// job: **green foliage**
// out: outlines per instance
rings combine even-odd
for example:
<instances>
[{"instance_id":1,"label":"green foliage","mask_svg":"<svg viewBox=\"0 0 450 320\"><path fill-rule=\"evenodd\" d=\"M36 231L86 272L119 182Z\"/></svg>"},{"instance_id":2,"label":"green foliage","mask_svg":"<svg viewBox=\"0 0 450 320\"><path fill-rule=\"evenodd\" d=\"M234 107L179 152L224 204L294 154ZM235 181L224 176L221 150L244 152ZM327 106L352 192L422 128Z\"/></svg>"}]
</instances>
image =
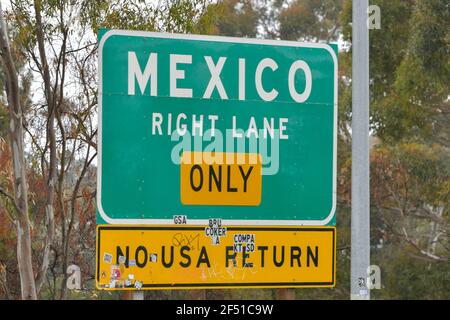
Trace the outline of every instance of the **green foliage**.
<instances>
[{"instance_id":1,"label":"green foliage","mask_svg":"<svg viewBox=\"0 0 450 320\"><path fill-rule=\"evenodd\" d=\"M221 9L220 13L221 13L217 20L215 33L226 36L245 37L256 37L258 20L258 12L251 0L225 0L215 5Z\"/></svg>"},{"instance_id":2,"label":"green foliage","mask_svg":"<svg viewBox=\"0 0 450 320\"><path fill-rule=\"evenodd\" d=\"M90 26L95 33L101 28L112 29L118 29L173 32L180 33L212 33L211 28L215 21L215 19L218 15L208 0L164 0L157 3L152 1L138 0L102 0L96 1L84 0L80 5L81 18L83 25Z\"/></svg>"},{"instance_id":3,"label":"green foliage","mask_svg":"<svg viewBox=\"0 0 450 320\"><path fill-rule=\"evenodd\" d=\"M388 201L401 202L403 208L407 210L408 206L416 209L426 205L436 206L444 206L445 210L443 215L448 217L450 210L450 190L448 187L450 184L450 150L439 145L428 145L412 143L389 146L376 148L372 153L372 186L374 199L383 206L389 205Z\"/></svg>"},{"instance_id":4,"label":"green foliage","mask_svg":"<svg viewBox=\"0 0 450 320\"><path fill-rule=\"evenodd\" d=\"M448 120L450 107L447 98L449 92L450 74L449 54L450 50L450 10L448 10L448 1L442 0L427 1L423 0L403 1L375 0L370 3L380 6L381 12L381 30L370 30L371 122L371 126L379 137L390 142L397 142L402 139L409 140L417 139L429 142L441 142L450 147L449 138ZM342 16L343 32L344 39L351 40L351 0L346 0Z\"/></svg>"},{"instance_id":5,"label":"green foliage","mask_svg":"<svg viewBox=\"0 0 450 320\"><path fill-rule=\"evenodd\" d=\"M372 217L376 218L373 223L376 230L376 237L383 240L386 245L381 249L373 251L376 263L384 270L385 278L383 292L376 296L388 298L432 298L449 299L448 281L443 281L450 271L450 239L448 233L450 222L450 150L439 145L428 145L412 143L389 146L381 146L372 151L371 180L371 201L373 206ZM426 282L435 283L434 291Z\"/></svg>"},{"instance_id":6,"label":"green foliage","mask_svg":"<svg viewBox=\"0 0 450 320\"><path fill-rule=\"evenodd\" d=\"M450 91L450 66L449 62L450 50L450 12L447 1L435 0L431 1L417 1L411 17L411 31L405 56L398 68L395 81L393 85L393 97L397 98L397 102L388 98L389 104L383 119L391 119L392 126L384 125L380 131L380 135L387 138L398 139L403 135L405 137L418 136L430 141L436 141L433 136L436 132L433 128L433 122L428 120L434 116L439 116L442 112L448 111L450 107L447 97ZM397 118L402 120L397 124L387 112L392 111L398 114Z\"/></svg>"},{"instance_id":7,"label":"green foliage","mask_svg":"<svg viewBox=\"0 0 450 320\"><path fill-rule=\"evenodd\" d=\"M330 41L337 40L338 36L340 13L342 9L342 0L337 1L333 0L297 0L292 2L289 6L282 10L279 18L280 28L280 38L288 40L296 40L311 41L323 40Z\"/></svg>"},{"instance_id":8,"label":"green foliage","mask_svg":"<svg viewBox=\"0 0 450 320\"><path fill-rule=\"evenodd\" d=\"M221 2L216 3L208 5L199 18L192 33L209 35L213 34L217 34L217 25L219 21L223 15L224 7Z\"/></svg>"},{"instance_id":9,"label":"green foliage","mask_svg":"<svg viewBox=\"0 0 450 320\"><path fill-rule=\"evenodd\" d=\"M150 5L146 5L144 1L126 0L122 0L110 1L106 0L92 1L86 0L88 1L82 1L80 13L81 13L82 23L91 27L94 32L101 28L114 29L122 29L139 30L154 31L156 28L156 17L155 8Z\"/></svg>"},{"instance_id":10,"label":"green foliage","mask_svg":"<svg viewBox=\"0 0 450 320\"><path fill-rule=\"evenodd\" d=\"M450 25L450 10L448 1L442 0L429 0L425 1L418 1L415 7L411 22L411 38L408 46L408 50L413 56L417 57L420 66L426 72L434 75L434 77L440 80L446 81L447 87L450 80L450 68L449 64L450 44L450 33L449 29Z\"/></svg>"},{"instance_id":11,"label":"green foliage","mask_svg":"<svg viewBox=\"0 0 450 320\"><path fill-rule=\"evenodd\" d=\"M407 249L394 243L386 244L381 250L373 250L371 257L372 263L380 266L381 270L381 280L382 286L381 290L372 290L372 299L450 299L450 264L447 262L435 263L411 257Z\"/></svg>"}]
</instances>

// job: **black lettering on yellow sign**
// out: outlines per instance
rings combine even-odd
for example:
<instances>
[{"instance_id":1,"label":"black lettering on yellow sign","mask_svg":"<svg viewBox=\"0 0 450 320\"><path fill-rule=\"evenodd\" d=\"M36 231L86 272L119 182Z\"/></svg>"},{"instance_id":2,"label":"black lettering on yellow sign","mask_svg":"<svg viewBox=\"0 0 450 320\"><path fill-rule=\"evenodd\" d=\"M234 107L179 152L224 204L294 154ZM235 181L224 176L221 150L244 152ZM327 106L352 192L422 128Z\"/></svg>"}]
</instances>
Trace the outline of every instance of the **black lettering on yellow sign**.
<instances>
[{"instance_id":1,"label":"black lettering on yellow sign","mask_svg":"<svg viewBox=\"0 0 450 320\"><path fill-rule=\"evenodd\" d=\"M143 267L146 265L148 258L148 256L146 248L143 246L139 246L136 250L135 258L136 262L136 265L139 267ZM140 257L142 257L141 251L143 253L143 257L141 260Z\"/></svg>"},{"instance_id":2,"label":"black lettering on yellow sign","mask_svg":"<svg viewBox=\"0 0 450 320\"><path fill-rule=\"evenodd\" d=\"M175 253L175 247L171 245L169 250L166 246L161 246L161 261L162 265L166 268L171 268L174 263L176 258ZM135 256L136 266L140 268L144 268L149 261L148 253L147 249L143 246L138 246L135 252ZM189 252L191 251L191 247L187 246L182 246L179 250L180 259L179 264L181 267L186 268L190 267L192 263L192 258ZM209 257L206 248L202 246L198 255L195 266L198 268L202 266L203 264L208 267L211 266ZM129 256L130 250L129 246L125 246L125 255L121 246L116 246L117 257L122 256L126 259L124 264L128 269L129 265ZM119 264L118 257L116 263ZM170 250L170 253L166 252Z\"/></svg>"},{"instance_id":3,"label":"black lettering on yellow sign","mask_svg":"<svg viewBox=\"0 0 450 320\"><path fill-rule=\"evenodd\" d=\"M273 253L272 258L272 262L274 266L278 267L282 267L286 264L285 253L286 249L285 246L278 247L273 245L272 250ZM319 250L318 246L314 246L314 251L310 246L306 246L306 267L311 267L313 264L315 268L319 266ZM290 250L289 259L289 263L291 267L302 267L301 261L302 249L298 246L290 246L288 250ZM239 253L234 251L234 247L230 246L227 246L225 256L226 254L226 267L230 266L232 261L234 267L237 267L236 259L238 254ZM256 247L260 254L260 267L263 268L265 267L266 258L266 252L270 248L267 246L258 246ZM242 255L242 267L248 267L247 258L251 255L245 251L247 247L243 246Z\"/></svg>"},{"instance_id":4,"label":"black lettering on yellow sign","mask_svg":"<svg viewBox=\"0 0 450 320\"><path fill-rule=\"evenodd\" d=\"M205 186L204 185L205 175L208 181L207 186L209 192L213 192L215 190L222 193L222 187L225 182L223 180L222 167L226 167L226 192L239 192L237 191L247 192L247 184L254 167L250 165L247 169L240 165L238 167L240 175L237 177L232 175L231 165L221 165L217 166L217 173L213 165L208 165L208 173L205 174L203 167L197 164L192 166L190 173L190 186L193 191L198 192L202 190ZM232 183L232 180L239 180L240 183Z\"/></svg>"},{"instance_id":5,"label":"black lettering on yellow sign","mask_svg":"<svg viewBox=\"0 0 450 320\"><path fill-rule=\"evenodd\" d=\"M261 204L262 182L262 170L261 157L257 154L236 153L192 152L185 151L182 155L180 166L180 200L185 205L236 205L257 206Z\"/></svg>"},{"instance_id":6,"label":"black lettering on yellow sign","mask_svg":"<svg viewBox=\"0 0 450 320\"><path fill-rule=\"evenodd\" d=\"M226 236L227 227L206 227L205 230L205 235L209 237L216 236L214 237L219 237Z\"/></svg>"},{"instance_id":7,"label":"black lettering on yellow sign","mask_svg":"<svg viewBox=\"0 0 450 320\"><path fill-rule=\"evenodd\" d=\"M256 263L262 268L266 267L268 263L278 268L288 265L291 267L305 267L319 267L319 250L318 246L307 246L303 248L306 251L304 256L301 246L263 246L261 245L256 247L260 257L259 261L250 261L252 253L247 251L246 246L243 247L241 252L235 252L234 247L230 246L225 247L225 267L227 268L231 266L235 267L242 267L246 268L251 267ZM202 246L199 250L193 250L188 246L184 246L177 248L173 246L168 247L162 246L160 250L161 254L161 263L166 268L170 268L177 262L182 268L188 268L194 265L197 269L203 265L207 267L211 266L210 259L206 247ZM150 251L145 247L141 245L136 248L134 256L137 267L144 268L150 261L148 253ZM117 257L122 256L126 258L125 265L128 269L130 250L129 245L124 248L117 246ZM237 260L240 262L238 266Z\"/></svg>"},{"instance_id":8,"label":"black lettering on yellow sign","mask_svg":"<svg viewBox=\"0 0 450 320\"><path fill-rule=\"evenodd\" d=\"M187 261L179 261L179 265L185 268L190 267L192 261L190 255L186 252L190 252L191 248L187 246L183 246L180 250L180 256ZM210 268L210 263L208 255L205 247L201 247L200 253L199 253L196 265L197 269L203 264ZM165 262L165 245L162 248L162 262L164 267L169 268L173 266L174 260L174 248L172 245L170 248L170 255L169 262Z\"/></svg>"}]
</instances>

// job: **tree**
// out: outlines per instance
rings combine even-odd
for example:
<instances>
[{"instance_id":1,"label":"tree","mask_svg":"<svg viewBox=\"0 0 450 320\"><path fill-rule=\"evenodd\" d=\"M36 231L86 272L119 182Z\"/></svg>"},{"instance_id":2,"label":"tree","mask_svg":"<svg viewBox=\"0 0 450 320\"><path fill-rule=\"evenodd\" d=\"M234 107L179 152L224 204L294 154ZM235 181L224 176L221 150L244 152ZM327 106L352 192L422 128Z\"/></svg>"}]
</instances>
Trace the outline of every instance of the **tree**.
<instances>
[{"instance_id":1,"label":"tree","mask_svg":"<svg viewBox=\"0 0 450 320\"><path fill-rule=\"evenodd\" d=\"M252 1L250 0L226 0L216 5L221 11L219 17L215 23L216 27L215 33L226 36L243 37L256 37L258 20L258 13Z\"/></svg>"},{"instance_id":2,"label":"tree","mask_svg":"<svg viewBox=\"0 0 450 320\"><path fill-rule=\"evenodd\" d=\"M438 145L429 146L415 143L409 143L393 146L376 148L372 153L372 178L371 184L373 205L380 221L379 230L386 241L391 241L395 238L405 243L413 257L439 262L450 261L450 237L450 153L448 149Z\"/></svg>"},{"instance_id":3,"label":"tree","mask_svg":"<svg viewBox=\"0 0 450 320\"><path fill-rule=\"evenodd\" d=\"M383 124L379 130L379 136L388 139L397 140L403 138L417 137L428 143L439 142L450 148L450 103L448 96L450 89L450 67L449 63L450 47L450 12L447 1L439 0L431 1L416 1L411 14L410 23L411 28L405 54L397 69L395 80L392 87L394 91L381 103L384 107L382 115ZM393 113L397 117L392 117Z\"/></svg>"},{"instance_id":4,"label":"tree","mask_svg":"<svg viewBox=\"0 0 450 320\"><path fill-rule=\"evenodd\" d=\"M14 195L11 195L0 186L0 193L7 197L13 204L16 214L11 216L16 226L17 238L17 256L21 285L21 295L24 300L33 299L37 298L36 288L31 257L31 237L30 223L28 214L28 192L26 174L26 167L24 155L23 110L20 101L20 94L17 73L11 52L6 24L4 20L3 11L0 3L0 43L2 59L7 80L5 85L8 99L9 119L9 133L14 175Z\"/></svg>"},{"instance_id":5,"label":"tree","mask_svg":"<svg viewBox=\"0 0 450 320\"><path fill-rule=\"evenodd\" d=\"M96 58L97 42L96 34L99 28L114 28L168 31L175 32L209 32L216 15L215 6L208 9L209 1L161 1L157 4L136 0L108 1L84 1L78 2L33 0L29 1L12 1L9 16L16 35L16 45L23 53L26 64L23 70L30 70L32 80L43 84L34 89L34 99L26 99L26 108L22 108L22 124L29 151L24 158L24 165L29 167L30 202L28 209L34 229L30 252L31 265L35 267L36 295L56 299L69 297L66 285L68 265L73 262L86 267L84 277L92 283L94 275L91 264L95 249L94 237L95 231L95 169L92 165L96 155L97 62ZM26 92L22 92L21 99L25 100Z\"/></svg>"},{"instance_id":6,"label":"tree","mask_svg":"<svg viewBox=\"0 0 450 320\"><path fill-rule=\"evenodd\" d=\"M68 42L69 36L68 22L75 13L68 9L69 2L61 1L49 3L35 0L32 4L23 2L12 2L12 19L17 30L17 43L23 50L29 61L33 76L39 75L43 84L43 101L29 101L25 112L22 106L22 126L31 140L31 155L27 161L40 163L40 174L31 175L34 181L45 181L42 194L45 220L39 217L41 206L33 205L33 222L40 222L34 227L35 251L40 254L34 255L38 265L35 281L35 296L39 295L44 284L48 282L48 268L53 250L55 261L61 256L63 281L61 283L61 297L65 298L65 283L70 239L74 224L81 182L95 156L89 149L93 147L93 138L95 133L87 133L87 118L93 116L93 105L91 100L83 110L87 115L70 112L76 110L65 96L65 82L67 78L70 57L93 48L92 45L76 44L80 46L75 48ZM69 206L67 207L65 175L80 154L87 157L78 178L74 184ZM54 242L55 228L55 208L58 208L61 226L61 247L62 254L58 254L58 249ZM90 87L84 81L85 87L81 92L93 96L92 91L86 92ZM30 173L36 173L36 166L32 164ZM55 53L51 60L47 58L48 52ZM79 65L74 69L79 71L87 65ZM73 137L66 132L71 126ZM87 151L83 150L82 143L87 145ZM67 219L66 210L71 213ZM41 224L45 228L38 228Z\"/></svg>"},{"instance_id":7,"label":"tree","mask_svg":"<svg viewBox=\"0 0 450 320\"><path fill-rule=\"evenodd\" d=\"M281 11L279 18L280 27L279 30L280 38L288 40L301 41L324 41L328 42L337 40L340 32L340 13L342 9L342 1L324 0L296 0L291 3Z\"/></svg>"},{"instance_id":8,"label":"tree","mask_svg":"<svg viewBox=\"0 0 450 320\"><path fill-rule=\"evenodd\" d=\"M447 1L442 0L424 1L426 0L400 1L377 0L372 3L380 7L382 15L382 25L380 30L371 30L370 34L371 126L377 136L387 142L392 143L404 139L421 139L425 142L440 142L448 146L448 118L450 105L448 99L449 85L449 68L448 57L450 52L449 37L450 19ZM343 33L344 39L351 41L351 0L346 0L342 17Z\"/></svg>"}]
</instances>

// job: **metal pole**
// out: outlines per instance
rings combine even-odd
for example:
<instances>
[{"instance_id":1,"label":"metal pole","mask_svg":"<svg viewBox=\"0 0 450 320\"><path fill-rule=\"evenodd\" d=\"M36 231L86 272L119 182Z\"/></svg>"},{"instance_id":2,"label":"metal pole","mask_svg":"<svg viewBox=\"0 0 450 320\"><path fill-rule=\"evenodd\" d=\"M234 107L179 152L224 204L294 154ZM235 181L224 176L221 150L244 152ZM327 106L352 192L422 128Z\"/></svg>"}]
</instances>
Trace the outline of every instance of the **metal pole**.
<instances>
[{"instance_id":1,"label":"metal pole","mask_svg":"<svg viewBox=\"0 0 450 320\"><path fill-rule=\"evenodd\" d=\"M370 264L370 204L369 181L369 30L367 25L368 11L368 0L353 0L352 35L352 116L352 197L351 220L351 299L358 300L370 300L370 295L367 282L367 270Z\"/></svg>"},{"instance_id":2,"label":"metal pole","mask_svg":"<svg viewBox=\"0 0 450 320\"><path fill-rule=\"evenodd\" d=\"M144 300L144 291L140 290L136 291L133 291L133 300Z\"/></svg>"}]
</instances>

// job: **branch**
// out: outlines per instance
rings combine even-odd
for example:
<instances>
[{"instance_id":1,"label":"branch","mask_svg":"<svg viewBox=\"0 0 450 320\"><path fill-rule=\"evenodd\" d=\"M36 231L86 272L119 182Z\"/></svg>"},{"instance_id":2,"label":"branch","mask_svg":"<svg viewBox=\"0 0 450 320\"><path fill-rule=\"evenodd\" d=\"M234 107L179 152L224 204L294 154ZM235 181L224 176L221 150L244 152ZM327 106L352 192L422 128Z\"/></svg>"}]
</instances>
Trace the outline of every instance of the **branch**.
<instances>
[{"instance_id":1,"label":"branch","mask_svg":"<svg viewBox=\"0 0 450 320\"><path fill-rule=\"evenodd\" d=\"M441 257L426 251L421 248L420 247L416 242L411 239L410 238L405 228L403 226L402 230L403 232L403 236L406 242L407 242L413 247L421 254L426 257L434 261L438 261L443 262L450 261L450 257Z\"/></svg>"},{"instance_id":2,"label":"branch","mask_svg":"<svg viewBox=\"0 0 450 320\"><path fill-rule=\"evenodd\" d=\"M14 197L10 194L4 189L0 186L0 194L4 195L7 198L11 201L16 211L20 214L20 209ZM12 216L13 220L15 220Z\"/></svg>"},{"instance_id":3,"label":"branch","mask_svg":"<svg viewBox=\"0 0 450 320\"><path fill-rule=\"evenodd\" d=\"M56 141L54 124L56 104L54 92L51 88L51 81L48 63L45 49L44 30L41 13L41 4L39 0L34 0L34 6L36 22L36 35L41 63L44 86L45 96L48 105L47 128L47 138L49 142L50 154L49 172L47 184L48 188L48 192L46 202L46 223L47 234L46 232L43 256L39 270L36 276L36 291L39 292L45 280L48 267L51 247L55 233L54 214L54 197L56 178L56 163L57 159L56 154Z\"/></svg>"}]
</instances>

